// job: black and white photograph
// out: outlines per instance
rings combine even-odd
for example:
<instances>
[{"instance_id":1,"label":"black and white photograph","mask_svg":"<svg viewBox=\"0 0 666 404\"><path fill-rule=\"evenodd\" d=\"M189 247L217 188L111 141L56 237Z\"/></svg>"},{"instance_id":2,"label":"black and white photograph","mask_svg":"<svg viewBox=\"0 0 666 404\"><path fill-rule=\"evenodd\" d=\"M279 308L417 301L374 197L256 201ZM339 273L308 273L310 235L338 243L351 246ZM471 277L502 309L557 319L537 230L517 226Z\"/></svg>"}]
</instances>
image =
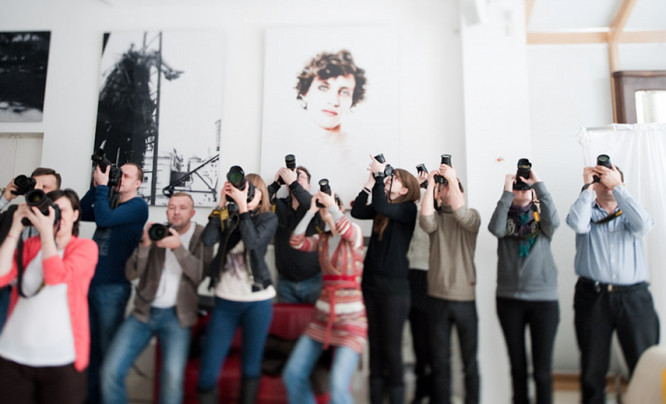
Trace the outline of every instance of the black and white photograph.
<instances>
[{"instance_id":1,"label":"black and white photograph","mask_svg":"<svg viewBox=\"0 0 666 404\"><path fill-rule=\"evenodd\" d=\"M105 33L101 66L101 76L95 142L95 153L103 152L107 159L119 166L130 161L144 168L144 180L138 193L152 206L166 206L170 195L181 190L191 194L196 206L212 206L219 196L218 166L219 162L222 103L222 86L224 53L222 35L215 31L149 31Z\"/></svg>"},{"instance_id":2,"label":"black and white photograph","mask_svg":"<svg viewBox=\"0 0 666 404\"><path fill-rule=\"evenodd\" d=\"M50 42L50 32L0 32L0 122L42 122Z\"/></svg>"},{"instance_id":3,"label":"black and white photograph","mask_svg":"<svg viewBox=\"0 0 666 404\"><path fill-rule=\"evenodd\" d=\"M383 27L337 28L321 28L303 27L271 29L267 31L265 60L261 171L263 177L272 179L279 168L283 166L285 154L295 154L297 164L306 167L312 175L311 185L315 187L321 178L329 179L331 187L342 199L347 206L366 182L369 172L365 171L370 161L370 155L384 154L387 161L395 166L399 158L399 80L397 37L392 29Z\"/></svg>"}]
</instances>

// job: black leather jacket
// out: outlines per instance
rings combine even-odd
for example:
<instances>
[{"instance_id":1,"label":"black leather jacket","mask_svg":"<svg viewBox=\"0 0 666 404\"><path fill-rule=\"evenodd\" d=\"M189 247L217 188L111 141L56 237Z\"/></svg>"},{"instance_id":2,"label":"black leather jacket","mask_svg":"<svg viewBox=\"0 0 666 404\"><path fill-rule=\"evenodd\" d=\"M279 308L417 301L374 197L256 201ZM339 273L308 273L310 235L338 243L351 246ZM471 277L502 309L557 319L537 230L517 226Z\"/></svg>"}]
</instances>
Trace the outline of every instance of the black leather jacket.
<instances>
[{"instance_id":1,"label":"black leather jacket","mask_svg":"<svg viewBox=\"0 0 666 404\"><path fill-rule=\"evenodd\" d=\"M269 269L265 261L267 247L277 228L278 224L277 216L271 212L258 213L254 212L246 212L237 217L233 216L227 220L222 221L219 215L211 215L204 231L203 240L204 245L208 246L220 243L217 253L206 273L211 279L210 287L214 288L219 281L220 275L224 269L227 254L241 239L245 245L246 257L248 257L253 280L252 291L264 290L272 283Z\"/></svg>"}]
</instances>

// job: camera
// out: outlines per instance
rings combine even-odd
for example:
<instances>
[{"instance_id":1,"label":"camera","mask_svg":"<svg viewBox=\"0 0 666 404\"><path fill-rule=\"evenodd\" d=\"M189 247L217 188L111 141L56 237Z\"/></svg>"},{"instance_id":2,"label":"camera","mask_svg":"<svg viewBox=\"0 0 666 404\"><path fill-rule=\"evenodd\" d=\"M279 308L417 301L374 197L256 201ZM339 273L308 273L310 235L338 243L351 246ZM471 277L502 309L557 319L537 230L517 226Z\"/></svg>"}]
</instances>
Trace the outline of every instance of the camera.
<instances>
[{"instance_id":1,"label":"camera","mask_svg":"<svg viewBox=\"0 0 666 404\"><path fill-rule=\"evenodd\" d=\"M331 195L331 190L330 186L329 181L328 179L322 179L319 181L320 191L329 195ZM317 207L322 208L325 206L318 201L317 200L316 205Z\"/></svg>"},{"instance_id":2,"label":"camera","mask_svg":"<svg viewBox=\"0 0 666 404\"><path fill-rule=\"evenodd\" d=\"M48 216L49 212L49 206L53 208L55 212L54 225L60 221L60 209L58 205L54 204L52 200L47 196L45 192L39 189L33 189L26 194L25 197L26 202L29 208L36 207L44 216ZM29 226L32 225L28 218L23 218L21 223L25 226Z\"/></svg>"},{"instance_id":3,"label":"camera","mask_svg":"<svg viewBox=\"0 0 666 404\"><path fill-rule=\"evenodd\" d=\"M24 175L18 175L14 180L14 184L17 188L16 191L11 191L12 194L17 195L24 195L33 190L36 184L36 182L32 177L28 177Z\"/></svg>"},{"instance_id":4,"label":"camera","mask_svg":"<svg viewBox=\"0 0 666 404\"><path fill-rule=\"evenodd\" d=\"M441 156L441 160L440 164L444 164L450 167L452 167L451 159L451 155L449 154L442 154ZM444 176L437 174L434 177L435 184L439 184L448 185L448 181L447 180Z\"/></svg>"},{"instance_id":5,"label":"camera","mask_svg":"<svg viewBox=\"0 0 666 404\"><path fill-rule=\"evenodd\" d=\"M424 163L421 163L416 166L417 173L419 174L423 172L428 173L427 169ZM427 179L420 184L420 187L426 189L427 187Z\"/></svg>"},{"instance_id":6,"label":"camera","mask_svg":"<svg viewBox=\"0 0 666 404\"><path fill-rule=\"evenodd\" d=\"M383 173L385 177L392 176L394 173L394 168L389 164L388 163L385 167L384 173ZM373 157L380 163L384 163L386 161L383 154L381 153Z\"/></svg>"},{"instance_id":7,"label":"camera","mask_svg":"<svg viewBox=\"0 0 666 404\"><path fill-rule=\"evenodd\" d=\"M240 166L232 166L229 170L226 176L227 180L236 188L240 190L244 190L246 186L248 187L247 196L247 200L248 204L254 198L255 190L254 184L246 179L245 174L243 170ZM231 197L227 194L228 207L230 212L238 212L238 207Z\"/></svg>"},{"instance_id":8,"label":"camera","mask_svg":"<svg viewBox=\"0 0 666 404\"><path fill-rule=\"evenodd\" d=\"M153 241L158 241L170 235L169 229L174 227L169 223L165 224L155 223L149 227L148 232L149 239Z\"/></svg>"},{"instance_id":9,"label":"camera","mask_svg":"<svg viewBox=\"0 0 666 404\"><path fill-rule=\"evenodd\" d=\"M96 164L94 165L99 166L101 171L105 172L108 166L110 166L109 174L109 178L107 186L111 188L117 186L120 182L122 178L122 170L106 158L105 152L102 148L98 148L91 156L91 160Z\"/></svg>"},{"instance_id":10,"label":"camera","mask_svg":"<svg viewBox=\"0 0 666 404\"><path fill-rule=\"evenodd\" d=\"M529 160L525 158L520 158L517 164L517 170L515 183L513 185L513 190L527 190L531 189L531 186L523 181L522 181L520 177L527 179L531 177L531 169L532 165Z\"/></svg>"},{"instance_id":11,"label":"camera","mask_svg":"<svg viewBox=\"0 0 666 404\"><path fill-rule=\"evenodd\" d=\"M611 161L609 156L605 154L600 154L597 158L597 165L600 165L610 169L612 169L612 166ZM594 175L593 178L593 182L600 182L600 178L598 175Z\"/></svg>"},{"instance_id":12,"label":"camera","mask_svg":"<svg viewBox=\"0 0 666 404\"><path fill-rule=\"evenodd\" d=\"M294 155L292 154L287 154L285 157L285 167L293 171L296 169L296 160ZM278 179L278 184L282 185L284 184L284 180L280 177Z\"/></svg>"}]
</instances>

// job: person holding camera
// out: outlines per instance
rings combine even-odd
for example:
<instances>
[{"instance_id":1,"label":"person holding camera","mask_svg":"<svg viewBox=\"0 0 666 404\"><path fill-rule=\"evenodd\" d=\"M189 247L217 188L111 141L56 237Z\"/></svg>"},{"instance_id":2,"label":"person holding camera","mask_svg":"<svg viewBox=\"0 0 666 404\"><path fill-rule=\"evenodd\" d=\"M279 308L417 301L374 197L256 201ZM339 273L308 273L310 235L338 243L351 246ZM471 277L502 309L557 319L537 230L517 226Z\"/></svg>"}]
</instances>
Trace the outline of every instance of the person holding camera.
<instances>
[{"instance_id":1,"label":"person holding camera","mask_svg":"<svg viewBox=\"0 0 666 404\"><path fill-rule=\"evenodd\" d=\"M476 273L474 263L474 257L476 242L481 221L478 211L466 206L464 189L456 174L455 167L442 162L438 171L429 172L426 192L422 200L419 224L430 237L430 251L428 277L428 322L430 333L429 341L432 358L432 386L430 403L449 403L451 392L450 345L451 329L454 324L459 336L464 371L465 403L479 403L479 372L477 359L478 343L478 319L475 300ZM435 188L438 188L439 200L434 201Z\"/></svg>"},{"instance_id":2,"label":"person holding camera","mask_svg":"<svg viewBox=\"0 0 666 404\"><path fill-rule=\"evenodd\" d=\"M143 179L143 170L135 163L127 163L119 168L122 172L120 181L115 187L114 191L117 196L117 206L109 200L109 175L112 169L109 164L103 172L97 164L93 176L93 185L81 200L81 215L83 221L94 221L97 226L93 238L99 248L99 259L89 291L90 320L91 334L90 360L88 388L89 394L88 399L91 404L100 403L100 368L114 336L124 319L126 306L131 292L131 286L125 275L125 263L141 240L144 225L148 217L148 204L136 194Z\"/></svg>"},{"instance_id":3,"label":"person holding camera","mask_svg":"<svg viewBox=\"0 0 666 404\"><path fill-rule=\"evenodd\" d=\"M192 221L195 212L193 198L185 192L176 192L169 199L166 212L168 225L149 223L145 227L141 242L126 263L126 275L129 281L139 279L132 313L121 325L112 342L101 370L103 403L127 403L127 395L125 384L126 375L135 360L154 336L158 336L162 358L159 402L165 404L182 402L183 396L184 372L189 350L191 327L197 322L198 295L197 288L203 277L203 271L212 257L212 248L203 244L203 233L204 227Z\"/></svg>"},{"instance_id":4,"label":"person holding camera","mask_svg":"<svg viewBox=\"0 0 666 404\"><path fill-rule=\"evenodd\" d=\"M289 242L292 231L305 215L311 202L312 196L309 192L310 188L310 173L306 168L299 166L292 169L285 167L280 168L276 174L275 180L268 188L269 196L275 207L274 211L278 219L278 227L274 236L275 254L275 261L278 274L277 285L277 301L289 303L315 303L322 289L322 276L317 255L315 251L302 251L291 248ZM277 198L276 195L281 186L280 181L288 186L288 196L284 198ZM311 221L306 231L306 237L317 233L316 221Z\"/></svg>"},{"instance_id":5,"label":"person holding camera","mask_svg":"<svg viewBox=\"0 0 666 404\"><path fill-rule=\"evenodd\" d=\"M97 245L91 240L78 238L80 211L79 198L72 189L50 191L45 197L45 210L22 203L15 212L10 230L0 247L0 285L18 281L12 292L12 309L0 338L0 395L6 403L84 403L86 396L86 370L89 358L89 330L87 292L97 261ZM21 234L27 221L38 230L39 236L21 242Z\"/></svg>"},{"instance_id":6,"label":"person holding camera","mask_svg":"<svg viewBox=\"0 0 666 404\"><path fill-rule=\"evenodd\" d=\"M632 373L642 353L648 348L659 343L659 321L648 285L649 272L641 238L654 227L654 220L641 204L629 194L623 182L623 175L617 167L611 164L608 155L599 155L595 167L585 167L583 171L584 186L578 198L571 207L566 219L567 224L576 232L576 252L574 264L576 273L579 277L575 287L574 306L576 336L581 354L581 377L582 399L584 403L605 403L606 374L609 366L611 338L615 329L628 369Z\"/></svg>"},{"instance_id":7,"label":"person holding camera","mask_svg":"<svg viewBox=\"0 0 666 404\"><path fill-rule=\"evenodd\" d=\"M0 197L0 210L4 209L10 202L20 195L24 195L35 189L41 190L46 193L60 189L61 183L61 175L51 168L39 167L32 172L30 177L20 175L10 181ZM0 244L4 239L9 231L13 221L13 215L18 206L14 205L0 214ZM0 332L6 320L11 288L11 284L0 288ZM37 230L32 226L26 226L21 235L23 242L31 237L38 235Z\"/></svg>"},{"instance_id":8,"label":"person holding camera","mask_svg":"<svg viewBox=\"0 0 666 404\"><path fill-rule=\"evenodd\" d=\"M209 268L210 287L214 289L215 303L204 341L198 384L199 404L217 403L217 383L219 374L238 327L242 327L242 380L239 403L250 404L256 401L261 374L261 364L264 348L272 317L272 300L276 294L265 258L267 247L278 226L278 219L271 209L268 190L262 178L256 174L245 175L239 167L235 166L230 171L223 187L219 205L209 217L209 221L204 231L204 244L209 246L219 242L217 253ZM236 180L235 167L239 169L240 182ZM224 202L230 199L229 205Z\"/></svg>"},{"instance_id":9,"label":"person holding camera","mask_svg":"<svg viewBox=\"0 0 666 404\"><path fill-rule=\"evenodd\" d=\"M415 227L417 210L415 202L419 200L420 195L418 180L406 170L398 169L387 169L388 165L371 156L369 170L371 174L366 185L356 198L352 206L351 216L358 219L373 219L372 233L365 258L362 288L367 313L370 356L370 400L372 404L382 403L386 392L391 403L403 403L405 398L404 375L402 356L402 336L410 305L407 250ZM368 204L369 195L372 194L372 202Z\"/></svg>"},{"instance_id":10,"label":"person holding camera","mask_svg":"<svg viewBox=\"0 0 666 404\"><path fill-rule=\"evenodd\" d=\"M532 367L536 390L536 404L552 403L552 361L555 338L559 321L559 309L557 287L557 271L550 245L554 233L560 222L552 197L535 172L529 168L527 172L521 172L519 167L518 174L506 174L503 192L488 226L489 231L498 238L498 255L496 305L497 313L503 332L510 360L514 404L529 404L528 387L528 370L525 333L528 326L530 331Z\"/></svg>"},{"instance_id":11,"label":"person holding camera","mask_svg":"<svg viewBox=\"0 0 666 404\"><path fill-rule=\"evenodd\" d=\"M350 384L352 376L364 347L367 335L367 322L361 288L361 282L363 270L363 235L359 226L351 222L344 214L344 206L336 195L328 194L325 189L317 193L313 198L309 209L294 231L290 241L291 247L304 251L311 251L317 253L323 274L324 287L316 304L314 319L308 325L292 351L283 372L283 378L291 404L316 403L310 382L310 376L318 359L324 350L335 347L332 366L330 371L331 387L330 403L335 404L352 403ZM318 211L328 230L312 236L306 236L306 229Z\"/></svg>"}]
</instances>

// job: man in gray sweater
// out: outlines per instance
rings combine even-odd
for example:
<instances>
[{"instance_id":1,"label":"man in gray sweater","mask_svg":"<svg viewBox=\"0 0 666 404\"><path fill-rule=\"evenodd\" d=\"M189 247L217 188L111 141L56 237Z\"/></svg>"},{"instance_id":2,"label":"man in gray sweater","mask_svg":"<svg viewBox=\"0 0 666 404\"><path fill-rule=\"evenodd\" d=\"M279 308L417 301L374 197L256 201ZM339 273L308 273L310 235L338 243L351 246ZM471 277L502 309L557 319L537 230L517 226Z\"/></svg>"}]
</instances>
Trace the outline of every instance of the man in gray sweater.
<instances>
[{"instance_id":1,"label":"man in gray sweater","mask_svg":"<svg viewBox=\"0 0 666 404\"><path fill-rule=\"evenodd\" d=\"M479 377L477 357L478 345L478 320L475 302L476 277L474 263L474 256L480 223L480 216L477 210L467 208L463 188L456 175L455 169L443 163L438 171L431 172L428 177L428 185L422 202L419 220L420 225L430 238L430 253L428 277L428 293L429 297L428 316L430 331L430 346L432 354L432 393L430 404L449 403L451 394L450 343L451 326L455 324L461 345L465 386L465 404L479 403ZM445 183L436 184L434 178L438 175L446 179ZM441 203L441 207L437 210L434 202Z\"/></svg>"}]
</instances>

